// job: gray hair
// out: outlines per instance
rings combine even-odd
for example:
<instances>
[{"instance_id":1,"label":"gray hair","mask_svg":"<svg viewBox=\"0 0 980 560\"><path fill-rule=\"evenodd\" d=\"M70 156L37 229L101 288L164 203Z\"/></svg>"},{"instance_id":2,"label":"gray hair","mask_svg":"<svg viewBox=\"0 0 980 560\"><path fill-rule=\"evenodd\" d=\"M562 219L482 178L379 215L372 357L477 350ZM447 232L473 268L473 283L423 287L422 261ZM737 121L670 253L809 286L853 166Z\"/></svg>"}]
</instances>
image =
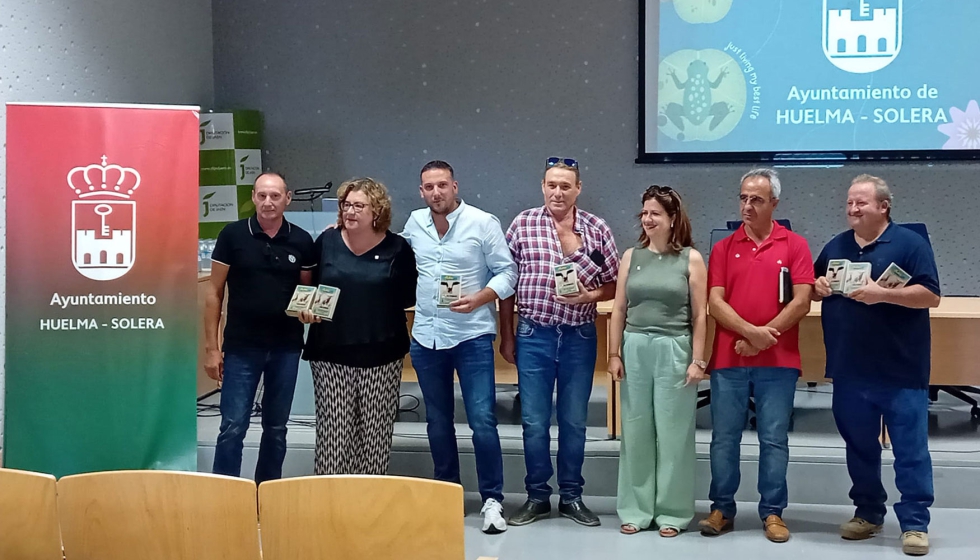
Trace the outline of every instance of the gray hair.
<instances>
[{"instance_id":1,"label":"gray hair","mask_svg":"<svg viewBox=\"0 0 980 560\"><path fill-rule=\"evenodd\" d=\"M755 177L764 177L770 182L772 197L776 199L780 199L781 189L781 185L777 171L771 168L755 168L744 174L741 179L740 184L744 183L747 179Z\"/></svg>"},{"instance_id":2,"label":"gray hair","mask_svg":"<svg viewBox=\"0 0 980 560\"><path fill-rule=\"evenodd\" d=\"M893 196L889 186L885 180L879 177L868 174L860 174L851 180L851 186L862 183L871 183L874 188L875 200L880 204L884 202L888 202L888 208L885 216L890 218L890 213L893 203Z\"/></svg>"}]
</instances>

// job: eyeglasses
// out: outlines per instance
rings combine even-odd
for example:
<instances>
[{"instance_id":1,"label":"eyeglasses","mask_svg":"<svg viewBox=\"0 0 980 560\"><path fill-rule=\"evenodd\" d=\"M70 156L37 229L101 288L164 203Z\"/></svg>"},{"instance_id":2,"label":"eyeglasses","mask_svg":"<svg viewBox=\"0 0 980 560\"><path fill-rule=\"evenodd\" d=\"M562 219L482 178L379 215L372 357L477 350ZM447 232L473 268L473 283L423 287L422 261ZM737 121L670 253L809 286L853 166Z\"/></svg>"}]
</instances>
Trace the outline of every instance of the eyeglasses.
<instances>
[{"instance_id":1,"label":"eyeglasses","mask_svg":"<svg viewBox=\"0 0 980 560\"><path fill-rule=\"evenodd\" d=\"M348 212L352 210L357 214L362 212L367 206L366 204L357 202L353 203L348 202L344 201L340 206L343 212Z\"/></svg>"},{"instance_id":2,"label":"eyeglasses","mask_svg":"<svg viewBox=\"0 0 980 560\"><path fill-rule=\"evenodd\" d=\"M752 206L759 206L769 201L771 199L767 199L757 196L750 196L742 194L739 197L740 204L744 205L747 203Z\"/></svg>"},{"instance_id":3,"label":"eyeglasses","mask_svg":"<svg viewBox=\"0 0 980 560\"><path fill-rule=\"evenodd\" d=\"M669 195L676 192L669 186L665 186L653 185L648 188L647 192L659 195Z\"/></svg>"},{"instance_id":4,"label":"eyeglasses","mask_svg":"<svg viewBox=\"0 0 980 560\"><path fill-rule=\"evenodd\" d=\"M551 168L560 163L568 167L577 169L579 164L575 159L569 158L549 157L546 161L546 168Z\"/></svg>"}]
</instances>

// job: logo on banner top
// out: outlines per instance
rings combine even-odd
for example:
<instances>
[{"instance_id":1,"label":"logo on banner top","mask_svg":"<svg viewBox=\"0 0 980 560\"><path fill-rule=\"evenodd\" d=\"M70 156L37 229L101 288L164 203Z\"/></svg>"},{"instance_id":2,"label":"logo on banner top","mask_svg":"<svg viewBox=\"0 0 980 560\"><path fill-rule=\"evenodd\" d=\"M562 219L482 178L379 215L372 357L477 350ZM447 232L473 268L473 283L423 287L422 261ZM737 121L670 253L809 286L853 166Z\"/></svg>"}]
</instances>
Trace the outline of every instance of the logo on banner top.
<instances>
[{"instance_id":1,"label":"logo on banner top","mask_svg":"<svg viewBox=\"0 0 980 560\"><path fill-rule=\"evenodd\" d=\"M136 202L129 200L141 184L141 176L135 169L107 163L109 157L102 155L101 164L94 164L72 168L67 175L68 184L79 199L72 201L72 262L78 272L89 279L103 281L120 278L131 269L135 261L136 235Z\"/></svg>"},{"instance_id":2,"label":"logo on banner top","mask_svg":"<svg viewBox=\"0 0 980 560\"><path fill-rule=\"evenodd\" d=\"M209 186L200 188L199 223L229 222L238 220L238 195L236 186Z\"/></svg>"},{"instance_id":3,"label":"logo on banner top","mask_svg":"<svg viewBox=\"0 0 980 560\"><path fill-rule=\"evenodd\" d=\"M236 171L236 184L241 185L252 185L257 178L261 173L261 164L262 154L260 149L235 149Z\"/></svg>"},{"instance_id":4,"label":"logo on banner top","mask_svg":"<svg viewBox=\"0 0 980 560\"><path fill-rule=\"evenodd\" d=\"M841 0L823 0L823 50L829 61L841 70L852 73L867 73L876 71L886 67L898 56L902 45L903 0L873 0L874 6L867 0L859 0L856 13L850 9L839 9L842 5L851 5L855 2L846 3ZM834 4L838 9L829 6Z\"/></svg>"},{"instance_id":5,"label":"logo on banner top","mask_svg":"<svg viewBox=\"0 0 980 560\"><path fill-rule=\"evenodd\" d=\"M199 132L199 150L230 150L235 148L233 120L232 114L209 114L205 113L200 115Z\"/></svg>"}]
</instances>

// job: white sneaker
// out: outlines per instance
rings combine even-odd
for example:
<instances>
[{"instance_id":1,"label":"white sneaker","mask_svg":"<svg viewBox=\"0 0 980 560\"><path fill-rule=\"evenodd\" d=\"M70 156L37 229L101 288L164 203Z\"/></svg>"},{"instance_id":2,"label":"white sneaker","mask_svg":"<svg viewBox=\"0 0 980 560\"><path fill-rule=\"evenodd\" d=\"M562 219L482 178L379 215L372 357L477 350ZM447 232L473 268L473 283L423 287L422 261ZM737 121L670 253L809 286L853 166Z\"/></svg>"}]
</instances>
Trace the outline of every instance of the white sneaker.
<instances>
[{"instance_id":1,"label":"white sneaker","mask_svg":"<svg viewBox=\"0 0 980 560\"><path fill-rule=\"evenodd\" d=\"M486 500L481 512L484 517L482 531L487 534L498 534L506 531L507 527L506 521L503 516L503 506L496 500L492 498Z\"/></svg>"}]
</instances>

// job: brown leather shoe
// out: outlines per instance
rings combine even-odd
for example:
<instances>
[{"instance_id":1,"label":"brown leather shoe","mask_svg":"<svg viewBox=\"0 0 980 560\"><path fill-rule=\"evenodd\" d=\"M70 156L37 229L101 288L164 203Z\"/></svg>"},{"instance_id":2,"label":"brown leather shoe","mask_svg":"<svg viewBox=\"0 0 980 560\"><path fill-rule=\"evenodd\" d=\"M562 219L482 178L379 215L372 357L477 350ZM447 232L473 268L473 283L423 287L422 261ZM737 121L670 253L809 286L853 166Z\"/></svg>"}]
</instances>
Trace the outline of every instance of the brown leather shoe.
<instances>
[{"instance_id":1,"label":"brown leather shoe","mask_svg":"<svg viewBox=\"0 0 980 560\"><path fill-rule=\"evenodd\" d=\"M780 516L774 514L767 517L764 522L765 526L765 536L771 541L777 543L783 543L788 541L790 537L790 532Z\"/></svg>"},{"instance_id":2,"label":"brown leather shoe","mask_svg":"<svg viewBox=\"0 0 980 560\"><path fill-rule=\"evenodd\" d=\"M701 534L705 536L718 536L731 531L734 527L734 519L725 518L721 511L717 510L713 510L708 517L700 521L699 524Z\"/></svg>"}]
</instances>

